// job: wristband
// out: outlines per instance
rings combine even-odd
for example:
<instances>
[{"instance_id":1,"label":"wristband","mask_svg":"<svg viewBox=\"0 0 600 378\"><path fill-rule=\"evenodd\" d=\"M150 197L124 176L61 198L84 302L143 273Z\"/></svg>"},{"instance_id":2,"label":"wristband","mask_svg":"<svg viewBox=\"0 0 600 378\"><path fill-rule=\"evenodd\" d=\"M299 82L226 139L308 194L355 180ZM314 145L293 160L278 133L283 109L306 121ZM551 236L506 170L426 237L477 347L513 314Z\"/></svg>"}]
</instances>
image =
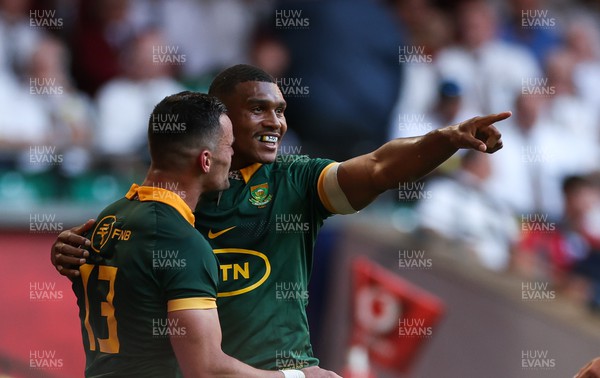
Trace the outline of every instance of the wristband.
<instances>
[{"instance_id":1,"label":"wristband","mask_svg":"<svg viewBox=\"0 0 600 378\"><path fill-rule=\"evenodd\" d=\"M280 370L284 375L285 378L305 378L305 374L300 370Z\"/></svg>"}]
</instances>

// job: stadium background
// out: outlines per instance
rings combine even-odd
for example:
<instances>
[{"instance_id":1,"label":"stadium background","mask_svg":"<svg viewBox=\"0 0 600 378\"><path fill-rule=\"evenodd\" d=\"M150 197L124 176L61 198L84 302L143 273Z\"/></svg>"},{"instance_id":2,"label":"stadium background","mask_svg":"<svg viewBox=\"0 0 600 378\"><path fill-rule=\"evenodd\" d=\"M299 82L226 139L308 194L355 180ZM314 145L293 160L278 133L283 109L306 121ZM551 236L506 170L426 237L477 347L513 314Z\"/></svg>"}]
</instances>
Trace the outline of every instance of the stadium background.
<instances>
[{"instance_id":1,"label":"stadium background","mask_svg":"<svg viewBox=\"0 0 600 378\"><path fill-rule=\"evenodd\" d=\"M443 303L443 314L424 337L408 338L399 335L401 324L375 336L392 339L391 345L416 345L404 374L370 362L379 377L563 377L572 375L588 360L600 353L600 271L598 259L600 248L600 115L600 38L598 1L426 1L332 0L328 1L218 0L0 0L0 264L0 374L9 377L81 377L83 358L76 306L68 281L57 275L49 262L49 247L58 233L93 217L105 205L123 194L132 182L143 178L146 163L145 134L151 107L166 95L185 89L205 91L213 76L225 67L242 62L258 65L276 77L288 103L289 131L281 155L298 153L341 160L372 150L391 137L419 135L480 113L514 110L512 119L501 124L506 148L489 159L480 154L459 154L426 180L397 187L360 214L329 219L320 237L310 296L310 315L314 347L324 366L341 372L348 368L349 346L357 342L352 333L359 294L353 285L352 258L361 254L381 264L393 275L438 297ZM412 287L397 295L404 301L419 292ZM380 302L368 310L375 318L382 313Z\"/></svg>"}]
</instances>

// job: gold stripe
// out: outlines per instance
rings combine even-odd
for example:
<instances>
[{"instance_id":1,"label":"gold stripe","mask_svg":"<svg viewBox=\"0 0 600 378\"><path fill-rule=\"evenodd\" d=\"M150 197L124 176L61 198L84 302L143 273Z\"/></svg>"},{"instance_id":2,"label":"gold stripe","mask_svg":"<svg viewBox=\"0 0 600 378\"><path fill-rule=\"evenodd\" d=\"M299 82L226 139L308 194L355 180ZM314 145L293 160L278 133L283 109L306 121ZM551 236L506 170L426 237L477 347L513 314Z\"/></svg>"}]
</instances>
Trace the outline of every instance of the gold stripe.
<instances>
[{"instance_id":1,"label":"gold stripe","mask_svg":"<svg viewBox=\"0 0 600 378\"><path fill-rule=\"evenodd\" d=\"M167 311L170 312L183 310L198 309L212 309L217 308L216 302L216 298L207 298L196 297L192 298L185 298L169 300L167 305L168 305Z\"/></svg>"},{"instance_id":2,"label":"gold stripe","mask_svg":"<svg viewBox=\"0 0 600 378\"><path fill-rule=\"evenodd\" d=\"M255 163L251 165L244 168L240 169L240 173L241 173L245 183L248 183L253 175L259 170L262 165L261 163Z\"/></svg>"},{"instance_id":3,"label":"gold stripe","mask_svg":"<svg viewBox=\"0 0 600 378\"><path fill-rule=\"evenodd\" d=\"M324 168L321 173L318 179L317 188L319 197L322 203L327 210L331 213L336 213L336 211L333 207L328 198L324 189L324 181L326 173L337 163L333 162Z\"/></svg>"}]
</instances>

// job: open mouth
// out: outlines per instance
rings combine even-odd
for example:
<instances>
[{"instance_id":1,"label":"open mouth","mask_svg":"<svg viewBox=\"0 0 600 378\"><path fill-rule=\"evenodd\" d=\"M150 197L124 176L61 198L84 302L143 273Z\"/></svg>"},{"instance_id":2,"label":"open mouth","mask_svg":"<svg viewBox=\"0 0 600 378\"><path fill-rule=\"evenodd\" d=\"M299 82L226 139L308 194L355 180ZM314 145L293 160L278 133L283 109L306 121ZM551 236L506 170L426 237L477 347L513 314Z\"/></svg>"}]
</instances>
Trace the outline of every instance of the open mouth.
<instances>
[{"instance_id":1,"label":"open mouth","mask_svg":"<svg viewBox=\"0 0 600 378\"><path fill-rule=\"evenodd\" d=\"M278 141L279 141L279 137L274 135L261 135L256 137L257 140L266 144L275 146Z\"/></svg>"}]
</instances>

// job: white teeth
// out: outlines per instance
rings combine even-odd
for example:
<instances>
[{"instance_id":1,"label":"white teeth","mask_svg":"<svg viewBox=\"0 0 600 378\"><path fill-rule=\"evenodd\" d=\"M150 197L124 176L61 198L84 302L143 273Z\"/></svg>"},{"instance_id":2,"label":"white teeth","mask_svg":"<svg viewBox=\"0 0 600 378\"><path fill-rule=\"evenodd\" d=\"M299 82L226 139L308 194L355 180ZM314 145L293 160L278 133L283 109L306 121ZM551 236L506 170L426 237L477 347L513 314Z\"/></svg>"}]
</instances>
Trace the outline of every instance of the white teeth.
<instances>
[{"instance_id":1,"label":"white teeth","mask_svg":"<svg viewBox=\"0 0 600 378\"><path fill-rule=\"evenodd\" d=\"M259 137L259 140L265 142L270 142L275 143L278 141L278 137L266 135L262 135L264 136Z\"/></svg>"}]
</instances>

